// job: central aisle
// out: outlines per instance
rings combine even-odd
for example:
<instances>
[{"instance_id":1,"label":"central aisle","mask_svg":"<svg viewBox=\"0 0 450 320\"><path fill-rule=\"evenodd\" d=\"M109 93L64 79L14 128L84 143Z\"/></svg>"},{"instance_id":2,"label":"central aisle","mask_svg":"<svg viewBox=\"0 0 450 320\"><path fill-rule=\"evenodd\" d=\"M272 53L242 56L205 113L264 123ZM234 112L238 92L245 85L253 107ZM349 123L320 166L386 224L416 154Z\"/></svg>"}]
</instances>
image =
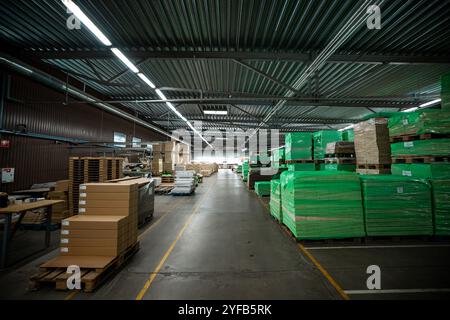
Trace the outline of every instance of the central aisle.
<instances>
[{"instance_id":1,"label":"central aisle","mask_svg":"<svg viewBox=\"0 0 450 320\"><path fill-rule=\"evenodd\" d=\"M154 227L141 237L141 249L128 266L121 273L92 296L82 295L82 298L122 299L126 297L133 299L141 292L143 299L339 299L339 295L312 264L301 254L296 245L274 222L255 194L249 191L238 175L229 170L220 170L218 174L205 179L193 197L178 197L164 196L158 198L168 210L167 214L155 221ZM149 286L144 288L146 281Z\"/></svg>"}]
</instances>

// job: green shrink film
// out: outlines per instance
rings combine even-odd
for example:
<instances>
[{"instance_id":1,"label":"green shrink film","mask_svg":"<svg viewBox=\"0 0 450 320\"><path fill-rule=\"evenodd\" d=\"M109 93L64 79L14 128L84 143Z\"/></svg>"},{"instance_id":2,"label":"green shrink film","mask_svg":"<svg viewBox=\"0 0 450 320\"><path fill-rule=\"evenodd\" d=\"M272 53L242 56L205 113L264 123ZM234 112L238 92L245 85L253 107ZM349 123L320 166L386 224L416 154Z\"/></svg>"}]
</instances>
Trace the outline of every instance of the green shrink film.
<instances>
[{"instance_id":1,"label":"green shrink film","mask_svg":"<svg viewBox=\"0 0 450 320\"><path fill-rule=\"evenodd\" d=\"M442 236L450 236L450 179L448 180L431 180L432 190L433 212L434 227L434 231L435 235Z\"/></svg>"},{"instance_id":2,"label":"green shrink film","mask_svg":"<svg viewBox=\"0 0 450 320\"><path fill-rule=\"evenodd\" d=\"M356 165L354 164L343 164L327 163L329 164L325 164L325 171L348 171L352 172L356 171Z\"/></svg>"},{"instance_id":3,"label":"green shrink film","mask_svg":"<svg viewBox=\"0 0 450 320\"><path fill-rule=\"evenodd\" d=\"M312 160L312 133L308 132L294 132L286 135L285 140L285 156L286 160L297 160L301 159Z\"/></svg>"},{"instance_id":4,"label":"green shrink film","mask_svg":"<svg viewBox=\"0 0 450 320\"><path fill-rule=\"evenodd\" d=\"M450 163L446 162L439 162L435 163L428 163L398 164L391 164L391 171L392 175L396 175L409 177L417 179L450 179Z\"/></svg>"},{"instance_id":5,"label":"green shrink film","mask_svg":"<svg viewBox=\"0 0 450 320\"><path fill-rule=\"evenodd\" d=\"M325 164L323 163L315 163L315 171L325 171Z\"/></svg>"},{"instance_id":6,"label":"green shrink film","mask_svg":"<svg viewBox=\"0 0 450 320\"><path fill-rule=\"evenodd\" d=\"M325 158L326 148L327 144L331 142L341 141L342 140L342 136L341 132L334 130L326 130L322 131L314 132L313 136L314 144L314 159L323 159Z\"/></svg>"},{"instance_id":7,"label":"green shrink film","mask_svg":"<svg viewBox=\"0 0 450 320\"><path fill-rule=\"evenodd\" d=\"M249 162L250 161L246 160L244 162L243 160L242 169L242 175L243 181L247 181L249 168Z\"/></svg>"},{"instance_id":8,"label":"green shrink film","mask_svg":"<svg viewBox=\"0 0 450 320\"><path fill-rule=\"evenodd\" d=\"M417 135L429 133L442 134L446 134L450 133L450 110L445 110L431 109L429 110L420 110L413 112L401 112L390 118L389 117L388 124L389 132L390 136L413 135Z\"/></svg>"},{"instance_id":9,"label":"green shrink film","mask_svg":"<svg viewBox=\"0 0 450 320\"><path fill-rule=\"evenodd\" d=\"M271 215L279 221L283 220L282 219L282 215L281 196L281 187L280 180L278 179L274 179L269 183L271 183L270 200L269 204L270 206L270 211Z\"/></svg>"},{"instance_id":10,"label":"green shrink film","mask_svg":"<svg viewBox=\"0 0 450 320\"><path fill-rule=\"evenodd\" d=\"M353 129L349 129L342 132L342 140L345 141L353 142L354 140L354 131Z\"/></svg>"},{"instance_id":11,"label":"green shrink film","mask_svg":"<svg viewBox=\"0 0 450 320\"><path fill-rule=\"evenodd\" d=\"M430 184L425 180L411 178L407 177L386 175L361 175L366 232L368 236L397 236L420 235L433 235L433 220L432 215L431 192Z\"/></svg>"},{"instance_id":12,"label":"green shrink film","mask_svg":"<svg viewBox=\"0 0 450 320\"><path fill-rule=\"evenodd\" d=\"M441 105L442 109L449 111L450 111L450 73L446 74L441 77Z\"/></svg>"},{"instance_id":13,"label":"green shrink film","mask_svg":"<svg viewBox=\"0 0 450 320\"><path fill-rule=\"evenodd\" d=\"M242 165L238 165L236 169L236 173L242 173Z\"/></svg>"},{"instance_id":14,"label":"green shrink film","mask_svg":"<svg viewBox=\"0 0 450 320\"><path fill-rule=\"evenodd\" d=\"M374 118L389 118L402 114L401 112L379 112L375 113L372 113L365 116L361 118L361 121L365 121Z\"/></svg>"},{"instance_id":15,"label":"green shrink film","mask_svg":"<svg viewBox=\"0 0 450 320\"><path fill-rule=\"evenodd\" d=\"M427 155L440 156L445 156L450 155L450 139L430 139L426 140L420 140L391 143L391 156L394 157L404 155L429 156Z\"/></svg>"},{"instance_id":16,"label":"green shrink film","mask_svg":"<svg viewBox=\"0 0 450 320\"><path fill-rule=\"evenodd\" d=\"M282 167L285 167L284 163L285 157L285 151L284 147L282 148L280 148L272 150L271 157L271 163L273 168L278 169ZM280 163L281 161L281 165Z\"/></svg>"},{"instance_id":17,"label":"green shrink film","mask_svg":"<svg viewBox=\"0 0 450 320\"><path fill-rule=\"evenodd\" d=\"M348 172L333 172L323 171L319 172L297 171L286 171L281 174L281 185L282 221L291 231L297 239L322 239L339 238L360 237L365 236L360 182L357 174Z\"/></svg>"},{"instance_id":18,"label":"green shrink film","mask_svg":"<svg viewBox=\"0 0 450 320\"><path fill-rule=\"evenodd\" d=\"M269 196L271 191L271 182L269 181L257 181L254 186L256 194L261 197L265 196Z\"/></svg>"},{"instance_id":19,"label":"green shrink film","mask_svg":"<svg viewBox=\"0 0 450 320\"><path fill-rule=\"evenodd\" d=\"M289 171L315 171L316 165L313 163L294 163L292 164L287 164L287 167Z\"/></svg>"}]
</instances>

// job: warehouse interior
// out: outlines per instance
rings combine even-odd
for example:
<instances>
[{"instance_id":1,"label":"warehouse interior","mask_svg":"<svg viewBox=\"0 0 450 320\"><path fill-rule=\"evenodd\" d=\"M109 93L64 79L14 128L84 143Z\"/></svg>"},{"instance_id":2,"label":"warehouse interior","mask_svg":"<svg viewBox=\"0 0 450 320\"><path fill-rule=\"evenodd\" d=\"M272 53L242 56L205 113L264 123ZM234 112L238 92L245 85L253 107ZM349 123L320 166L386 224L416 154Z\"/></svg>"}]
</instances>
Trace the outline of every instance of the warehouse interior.
<instances>
[{"instance_id":1,"label":"warehouse interior","mask_svg":"<svg viewBox=\"0 0 450 320\"><path fill-rule=\"evenodd\" d=\"M4 0L0 5L0 242L0 300L389 300L450 298L450 46L450 1L433 0L285 0L166 0Z\"/></svg>"}]
</instances>

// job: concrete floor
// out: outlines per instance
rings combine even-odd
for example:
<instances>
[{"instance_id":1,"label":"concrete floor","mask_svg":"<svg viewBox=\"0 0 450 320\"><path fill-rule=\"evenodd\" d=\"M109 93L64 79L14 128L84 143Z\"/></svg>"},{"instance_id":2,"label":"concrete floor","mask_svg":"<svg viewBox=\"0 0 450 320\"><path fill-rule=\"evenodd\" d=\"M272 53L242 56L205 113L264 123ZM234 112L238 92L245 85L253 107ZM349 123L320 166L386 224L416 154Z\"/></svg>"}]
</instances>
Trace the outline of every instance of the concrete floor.
<instances>
[{"instance_id":1,"label":"concrete floor","mask_svg":"<svg viewBox=\"0 0 450 320\"><path fill-rule=\"evenodd\" d=\"M141 293L143 299L341 299L341 296L319 269L299 248L297 244L271 219L266 207L267 199L260 201L254 193L249 191L238 175L228 170L222 170L217 174L205 179L192 197L157 196L155 203L155 218L142 232L140 237L141 249L117 275L91 294L59 292L47 287L37 292L27 292L28 279L42 262L57 254L55 250L21 267L14 267L0 276L0 299L134 299ZM364 245L348 247L323 245L305 245L316 260L352 299L450 298L450 280L449 269L450 245L446 243L421 243L394 245L387 243L378 248ZM379 265L382 271L382 289L413 289L413 291L374 293L353 291L366 289L366 267L373 264ZM143 290L145 284L150 285Z\"/></svg>"}]
</instances>

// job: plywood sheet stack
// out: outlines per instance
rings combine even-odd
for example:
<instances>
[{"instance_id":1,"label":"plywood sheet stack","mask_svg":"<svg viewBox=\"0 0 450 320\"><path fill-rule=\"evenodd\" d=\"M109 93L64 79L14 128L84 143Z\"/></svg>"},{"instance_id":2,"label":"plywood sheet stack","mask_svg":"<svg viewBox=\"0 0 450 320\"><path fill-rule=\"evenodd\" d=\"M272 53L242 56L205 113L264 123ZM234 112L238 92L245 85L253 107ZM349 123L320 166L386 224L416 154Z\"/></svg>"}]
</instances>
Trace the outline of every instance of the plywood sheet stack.
<instances>
[{"instance_id":1,"label":"plywood sheet stack","mask_svg":"<svg viewBox=\"0 0 450 320\"><path fill-rule=\"evenodd\" d=\"M389 132L386 118L373 118L359 123L354 126L354 141L357 164L357 172L364 174L390 174L391 154L389 136Z\"/></svg>"},{"instance_id":2,"label":"plywood sheet stack","mask_svg":"<svg viewBox=\"0 0 450 320\"><path fill-rule=\"evenodd\" d=\"M56 182L54 191L48 192L47 198L51 200L61 200L65 202L57 204L52 207L52 223L57 224L61 223L62 220L71 216L69 208L68 194L69 188L69 180L61 180Z\"/></svg>"},{"instance_id":3,"label":"plywood sheet stack","mask_svg":"<svg viewBox=\"0 0 450 320\"><path fill-rule=\"evenodd\" d=\"M326 150L325 167L325 171L355 171L356 167L356 161L355 154L354 143L349 141L338 141L334 142L327 143Z\"/></svg>"},{"instance_id":4,"label":"plywood sheet stack","mask_svg":"<svg viewBox=\"0 0 450 320\"><path fill-rule=\"evenodd\" d=\"M132 181L117 183L88 183L80 185L80 214L69 218L62 221L61 250L61 255L84 256L109 256L114 257L120 254L137 242L138 208L138 184Z\"/></svg>"},{"instance_id":5,"label":"plywood sheet stack","mask_svg":"<svg viewBox=\"0 0 450 320\"><path fill-rule=\"evenodd\" d=\"M69 184L68 188L69 194L69 209L71 213L78 213L78 206L79 198L78 196L80 184L91 182L103 182L109 180L118 179L123 177L123 158L111 157L71 157L69 160Z\"/></svg>"}]
</instances>

